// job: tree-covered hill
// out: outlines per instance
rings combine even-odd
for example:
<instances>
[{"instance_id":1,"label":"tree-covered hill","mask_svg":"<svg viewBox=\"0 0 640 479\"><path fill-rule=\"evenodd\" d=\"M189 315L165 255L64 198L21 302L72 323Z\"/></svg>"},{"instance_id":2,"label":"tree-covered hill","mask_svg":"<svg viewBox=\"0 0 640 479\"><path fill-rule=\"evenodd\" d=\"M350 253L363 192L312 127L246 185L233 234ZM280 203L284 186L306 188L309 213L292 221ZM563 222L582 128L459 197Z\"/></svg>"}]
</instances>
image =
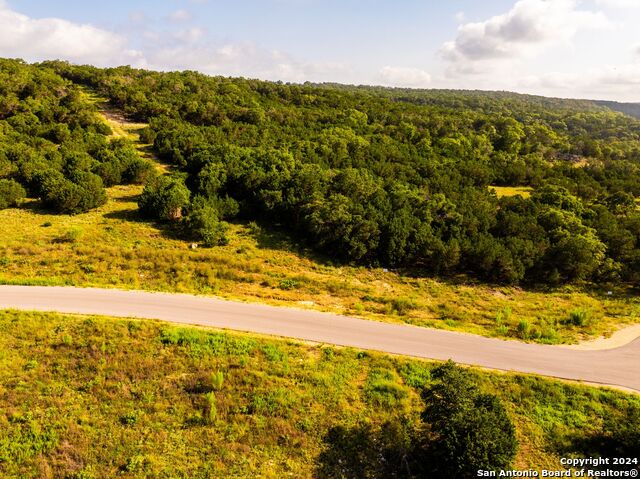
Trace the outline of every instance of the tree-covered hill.
<instances>
[{"instance_id":1,"label":"tree-covered hill","mask_svg":"<svg viewBox=\"0 0 640 479\"><path fill-rule=\"evenodd\" d=\"M143 134L163 160L176 166L177 174L151 180L140 200L142 214L175 224L184 235L208 245L225 243L225 220L237 217L287 226L299 240L336 259L367 265L410 268L423 275L467 274L491 282L557 284L576 281L637 282L640 277L640 217L634 199L640 195L640 121L591 102L561 100L496 92L421 91L328 85L293 85L253 80L210 77L193 72L160 73L127 68L101 69L58 62L48 62L29 68L95 89L132 118L151 123ZM491 186L532 187L531 197L496 197Z\"/></svg>"},{"instance_id":2,"label":"tree-covered hill","mask_svg":"<svg viewBox=\"0 0 640 479\"><path fill-rule=\"evenodd\" d=\"M595 103L609 108L612 110L621 112L636 118L640 118L640 103L623 103L611 101L596 101Z\"/></svg>"},{"instance_id":3,"label":"tree-covered hill","mask_svg":"<svg viewBox=\"0 0 640 479\"><path fill-rule=\"evenodd\" d=\"M110 128L96 115L96 109L79 88L50 69L26 64L18 60L0 60L0 208L12 206L27 194L40 198L46 206L63 213L79 213L96 207L107 201L103 186L144 181L151 168L150 164L141 160L131 145L123 140L109 141Z\"/></svg>"}]
</instances>

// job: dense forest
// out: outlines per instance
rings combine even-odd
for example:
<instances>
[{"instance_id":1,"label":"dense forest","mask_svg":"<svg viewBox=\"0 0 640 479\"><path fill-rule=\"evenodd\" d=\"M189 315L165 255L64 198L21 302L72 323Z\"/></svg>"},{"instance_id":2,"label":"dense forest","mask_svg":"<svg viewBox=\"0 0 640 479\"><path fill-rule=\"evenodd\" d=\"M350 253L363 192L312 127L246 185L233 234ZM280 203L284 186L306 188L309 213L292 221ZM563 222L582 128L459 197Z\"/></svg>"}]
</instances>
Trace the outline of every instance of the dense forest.
<instances>
[{"instance_id":1,"label":"dense forest","mask_svg":"<svg viewBox=\"0 0 640 479\"><path fill-rule=\"evenodd\" d=\"M146 168L134 159L129 144L104 139L104 125L95 122L90 106L79 103L80 86L93 88L133 119L150 123L143 135L161 159L175 166L173 174L150 178L140 201L141 214L177 225L182 233L209 246L225 243L225 220L238 218L284 225L302 242L340 261L411 269L425 275L465 274L486 281L517 284L558 284L584 281L637 283L640 279L640 215L635 200L640 194L640 121L594 102L561 100L505 93L391 89L334 85L299 85L205 76L194 72L160 73L122 67L108 70L51 61L35 66L5 60L2 64L0 118L0 191L23 188L59 210L78 213L103 201L102 184L144 180ZM528 186L532 196L497 196L490 186ZM89 200L70 202L55 197L75 190L88 192Z\"/></svg>"}]
</instances>

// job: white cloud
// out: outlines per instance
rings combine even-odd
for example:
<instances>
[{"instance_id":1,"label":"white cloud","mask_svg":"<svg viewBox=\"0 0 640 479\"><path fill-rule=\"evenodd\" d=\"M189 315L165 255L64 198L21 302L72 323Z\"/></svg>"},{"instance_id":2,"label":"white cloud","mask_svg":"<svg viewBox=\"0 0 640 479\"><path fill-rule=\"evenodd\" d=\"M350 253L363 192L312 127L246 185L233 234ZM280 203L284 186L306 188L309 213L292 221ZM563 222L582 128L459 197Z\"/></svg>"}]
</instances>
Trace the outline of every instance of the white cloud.
<instances>
[{"instance_id":1,"label":"white cloud","mask_svg":"<svg viewBox=\"0 0 640 479\"><path fill-rule=\"evenodd\" d=\"M165 70L191 69L213 74L248 77L296 82L313 81L334 81L342 76L348 70L342 63L300 61L283 52L259 47L249 42L236 42L224 43L212 42L206 30L196 27L165 31L138 30L137 34L145 44L141 51L133 50L129 47L130 39L126 36L86 24L79 24L56 18L35 19L11 10L4 0L0 0L0 57L21 57L29 61L38 61L48 59L63 59L78 63L89 63L99 66L110 66L128 64L138 67ZM189 17L187 11L176 11L171 17L176 21L186 21ZM133 23L144 19L142 12L132 12L129 18Z\"/></svg>"},{"instance_id":2,"label":"white cloud","mask_svg":"<svg viewBox=\"0 0 640 479\"><path fill-rule=\"evenodd\" d=\"M242 76L255 78L296 82L335 80L339 74L346 72L346 67L340 63L320 62L301 62L281 51L261 48L250 42L229 43L220 45L211 44L203 40L196 42L189 41L179 42L173 42L148 53L147 57L149 68L161 70L180 70L184 69L197 70L208 74L230 76Z\"/></svg>"},{"instance_id":3,"label":"white cloud","mask_svg":"<svg viewBox=\"0 0 640 479\"><path fill-rule=\"evenodd\" d=\"M385 85L391 86L414 87L418 88L428 86L431 82L431 76L428 72L415 68L386 66L380 70L380 78Z\"/></svg>"},{"instance_id":4,"label":"white cloud","mask_svg":"<svg viewBox=\"0 0 640 479\"><path fill-rule=\"evenodd\" d=\"M125 38L112 32L87 24L78 24L55 18L33 19L12 10L7 6L6 2L0 1L0 56L9 57L21 57L27 60L38 60L59 58L81 63L86 62L102 65L117 63L131 63L139 60L141 53L127 49L127 42Z\"/></svg>"},{"instance_id":5,"label":"white cloud","mask_svg":"<svg viewBox=\"0 0 640 479\"><path fill-rule=\"evenodd\" d=\"M627 64L617 66L609 65L571 73L553 72L541 75L534 75L523 78L514 84L514 88L540 94L545 94L557 96L615 100L622 101L638 101L640 98L637 92L640 85L640 64Z\"/></svg>"},{"instance_id":6,"label":"white cloud","mask_svg":"<svg viewBox=\"0 0 640 479\"><path fill-rule=\"evenodd\" d=\"M192 16L191 13L186 10L182 9L173 12L169 14L167 18L171 21L174 22L185 22L191 20Z\"/></svg>"},{"instance_id":7,"label":"white cloud","mask_svg":"<svg viewBox=\"0 0 640 479\"><path fill-rule=\"evenodd\" d=\"M519 0L508 13L495 16L483 22L467 23L460 25L455 40L445 43L441 50L442 56L453 64L455 71L465 73L481 71L483 67L478 63L522 57L539 51L543 48L560 43L567 43L579 30L604 28L611 25L603 13L577 9L578 0Z\"/></svg>"},{"instance_id":8,"label":"white cloud","mask_svg":"<svg viewBox=\"0 0 640 479\"><path fill-rule=\"evenodd\" d=\"M596 4L609 7L620 8L640 8L640 2L637 0L596 0Z\"/></svg>"},{"instance_id":9,"label":"white cloud","mask_svg":"<svg viewBox=\"0 0 640 479\"><path fill-rule=\"evenodd\" d=\"M147 17L144 11L140 10L133 10L135 11L130 11L128 15L129 19L132 23L140 24L147 20Z\"/></svg>"},{"instance_id":10,"label":"white cloud","mask_svg":"<svg viewBox=\"0 0 640 479\"><path fill-rule=\"evenodd\" d=\"M199 41L206 35L206 31L199 27L191 27L175 32L172 36L177 40L181 42L190 43L195 43Z\"/></svg>"}]
</instances>

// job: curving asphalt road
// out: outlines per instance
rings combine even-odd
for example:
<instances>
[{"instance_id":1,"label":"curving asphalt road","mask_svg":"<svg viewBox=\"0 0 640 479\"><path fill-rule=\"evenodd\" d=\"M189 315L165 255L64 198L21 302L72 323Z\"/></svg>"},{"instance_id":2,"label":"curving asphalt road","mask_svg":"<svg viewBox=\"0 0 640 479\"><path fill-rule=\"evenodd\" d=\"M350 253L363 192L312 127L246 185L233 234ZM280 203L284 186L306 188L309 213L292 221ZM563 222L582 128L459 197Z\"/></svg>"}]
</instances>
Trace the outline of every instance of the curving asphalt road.
<instances>
[{"instance_id":1,"label":"curving asphalt road","mask_svg":"<svg viewBox=\"0 0 640 479\"><path fill-rule=\"evenodd\" d=\"M563 347L529 344L411 326L376 322L311 311L232 302L197 296L130 291L56 287L0 286L0 309L30 310L143 318L265 334L437 360L451 359L459 363L493 369L529 373L627 388L640 392L640 338L625 346L616 349L597 351L581 351Z\"/></svg>"}]
</instances>

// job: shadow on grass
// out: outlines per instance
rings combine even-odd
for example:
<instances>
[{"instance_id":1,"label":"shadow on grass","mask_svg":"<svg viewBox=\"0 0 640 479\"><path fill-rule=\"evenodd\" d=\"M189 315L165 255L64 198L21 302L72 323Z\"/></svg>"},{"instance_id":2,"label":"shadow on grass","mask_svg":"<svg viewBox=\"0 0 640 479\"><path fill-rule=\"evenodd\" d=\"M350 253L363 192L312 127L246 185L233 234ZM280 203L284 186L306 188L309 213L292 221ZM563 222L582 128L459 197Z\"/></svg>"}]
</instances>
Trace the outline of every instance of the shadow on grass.
<instances>
[{"instance_id":1,"label":"shadow on grass","mask_svg":"<svg viewBox=\"0 0 640 479\"><path fill-rule=\"evenodd\" d=\"M113 201L119 203L136 203L137 205L137 202L140 196L139 194L132 194L130 195L129 195L117 197L112 198Z\"/></svg>"},{"instance_id":2,"label":"shadow on grass","mask_svg":"<svg viewBox=\"0 0 640 479\"><path fill-rule=\"evenodd\" d=\"M333 258L329 255L318 251L309 246L302 238L299 238L280 224L268 224L265 222L260 222L257 228L249 226L250 231L249 235L256 239L258 248L282 251L293 253L305 259L310 260L323 266L337 266L348 265L349 263L340 261L337 257ZM248 221L233 221L234 224L246 226L256 222Z\"/></svg>"},{"instance_id":3,"label":"shadow on grass","mask_svg":"<svg viewBox=\"0 0 640 479\"><path fill-rule=\"evenodd\" d=\"M126 210L121 210L109 212L104 214L103 217L107 219L123 220L128 221L136 222L137 223L150 222L150 221L140 216L138 209L124 209Z\"/></svg>"},{"instance_id":4,"label":"shadow on grass","mask_svg":"<svg viewBox=\"0 0 640 479\"><path fill-rule=\"evenodd\" d=\"M427 472L424 468L424 461L418 459L425 455L416 447L412 439L413 433L404 423L400 422L387 422L377 429L367 424L357 426L350 428L339 426L331 428L323 439L325 448L318 458L318 462L314 477L320 479L340 478L349 479L372 478L402 478L425 477Z\"/></svg>"},{"instance_id":5,"label":"shadow on grass","mask_svg":"<svg viewBox=\"0 0 640 479\"><path fill-rule=\"evenodd\" d=\"M46 208L39 200L34 199L30 199L22 204L16 208L24 211L31 213L35 215L46 216L67 216L67 214L58 212L51 209Z\"/></svg>"}]
</instances>

